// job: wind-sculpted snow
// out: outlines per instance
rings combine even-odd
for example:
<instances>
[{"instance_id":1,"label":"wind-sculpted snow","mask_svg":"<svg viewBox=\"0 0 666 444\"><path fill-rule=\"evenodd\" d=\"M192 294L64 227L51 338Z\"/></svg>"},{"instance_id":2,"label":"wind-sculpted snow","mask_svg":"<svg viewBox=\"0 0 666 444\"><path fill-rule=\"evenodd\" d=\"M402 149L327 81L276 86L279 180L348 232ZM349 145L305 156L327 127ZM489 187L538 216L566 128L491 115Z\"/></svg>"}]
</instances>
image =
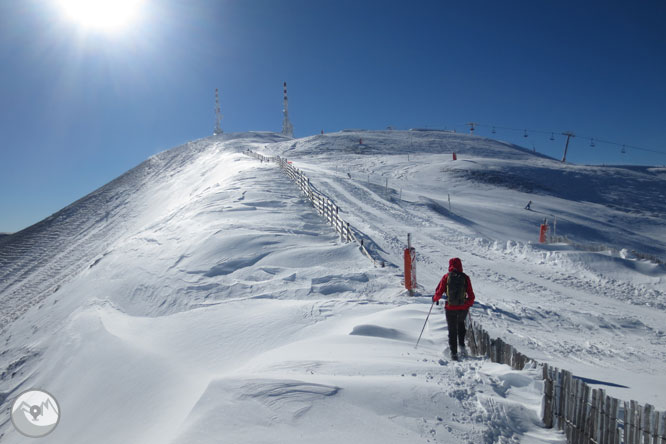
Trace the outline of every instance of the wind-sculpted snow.
<instances>
[{"instance_id":1,"label":"wind-sculpted snow","mask_svg":"<svg viewBox=\"0 0 666 444\"><path fill-rule=\"evenodd\" d=\"M391 329L379 326L373 325L356 325L350 334L351 335L368 336L388 339L408 341L412 341L414 338L400 331L395 329Z\"/></svg>"},{"instance_id":2,"label":"wind-sculpted snow","mask_svg":"<svg viewBox=\"0 0 666 444\"><path fill-rule=\"evenodd\" d=\"M55 395L64 413L49 443L319 442L416 443L564 442L563 436L540 427L541 387L536 367L519 372L472 357L458 363L450 362L446 353L447 329L442 306L434 306L418 349L413 348L431 305L430 296L453 256L461 257L478 298L470 315L493 334L501 336L528 356L566 368L617 397L666 406L664 380L666 358L664 265L639 259L640 253L664 257L664 203L655 198L666 177L661 169L568 166L516 146L461 134L429 131L354 131L296 139L270 133L233 134L207 138L158 154L121 177L34 226L0 239L0 404L0 442L24 442L9 422L8 405L24 387L40 387ZM368 247L381 252L388 266L375 268L354 243L344 244L276 165L240 154L245 150L287 157L310 176L315 186L333 199ZM399 270L407 233L412 233L420 290L414 299L405 295ZM543 218L557 218L558 233L570 243L539 245L532 243Z\"/></svg>"},{"instance_id":3,"label":"wind-sculpted snow","mask_svg":"<svg viewBox=\"0 0 666 444\"><path fill-rule=\"evenodd\" d=\"M203 175L212 169L201 160L215 155L222 147L223 137L214 141L206 139L184 145L156 155L113 181L33 226L12 235L0 238L0 331L26 311L57 291L68 281L88 268L95 266L109 254L115 243L121 239L130 237L143 226L152 224L152 218L161 211L160 204L168 204L168 197L161 190L174 186L174 179L198 162L201 166L199 173ZM248 134L227 136L245 143L280 140L280 136L267 136ZM163 197L161 201L150 201L157 196Z\"/></svg>"},{"instance_id":4,"label":"wind-sculpted snow","mask_svg":"<svg viewBox=\"0 0 666 444\"><path fill-rule=\"evenodd\" d=\"M113 181L44 220L13 235L0 239L0 331L27 310L60 289L62 285L89 266L96 265L95 258L104 254L106 249L133 228L140 216L136 201L148 192L149 185L158 186L165 179L165 175L174 174L203 149L209 148L208 144L195 143L155 156Z\"/></svg>"}]
</instances>

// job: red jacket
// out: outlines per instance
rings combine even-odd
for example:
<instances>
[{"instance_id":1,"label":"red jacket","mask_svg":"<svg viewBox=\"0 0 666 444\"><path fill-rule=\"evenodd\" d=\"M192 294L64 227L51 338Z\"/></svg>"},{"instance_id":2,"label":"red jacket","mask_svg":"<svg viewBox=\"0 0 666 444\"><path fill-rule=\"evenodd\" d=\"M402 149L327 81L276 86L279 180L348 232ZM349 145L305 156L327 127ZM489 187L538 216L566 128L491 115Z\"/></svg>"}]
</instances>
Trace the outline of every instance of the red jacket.
<instances>
[{"instance_id":1,"label":"red jacket","mask_svg":"<svg viewBox=\"0 0 666 444\"><path fill-rule=\"evenodd\" d=\"M467 310L474 304L475 296L472 287L470 278L466 274L467 292L466 304L459 306L453 306L449 307L448 300L444 306L446 310ZM448 272L441 280L436 290L433 300L436 302L440 300L442 296L446 291L448 278ZM452 258L449 262L449 272L456 271L462 274L463 270L461 260L458 258Z\"/></svg>"}]
</instances>

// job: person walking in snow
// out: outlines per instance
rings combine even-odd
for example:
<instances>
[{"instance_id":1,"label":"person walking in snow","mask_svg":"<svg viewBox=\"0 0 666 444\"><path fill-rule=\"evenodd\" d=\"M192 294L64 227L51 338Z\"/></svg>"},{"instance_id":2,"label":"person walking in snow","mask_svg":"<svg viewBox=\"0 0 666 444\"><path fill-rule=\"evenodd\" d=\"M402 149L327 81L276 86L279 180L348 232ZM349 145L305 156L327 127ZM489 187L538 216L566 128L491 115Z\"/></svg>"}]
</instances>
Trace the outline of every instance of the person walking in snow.
<instances>
[{"instance_id":1,"label":"person walking in snow","mask_svg":"<svg viewBox=\"0 0 666 444\"><path fill-rule=\"evenodd\" d=\"M475 296L472 287L470 278L463 272L462 261L458 258L452 258L449 262L449 272L444 275L437 287L434 295L432 299L438 306L443 294L446 294L445 310L448 328L449 344L451 353L451 357L454 361L458 361L458 347L460 347L461 352L465 353L465 335L466 333L465 322L470 307L474 304Z\"/></svg>"},{"instance_id":2,"label":"person walking in snow","mask_svg":"<svg viewBox=\"0 0 666 444\"><path fill-rule=\"evenodd\" d=\"M531 206L532 202L531 199L525 207L526 210L531 210Z\"/></svg>"}]
</instances>

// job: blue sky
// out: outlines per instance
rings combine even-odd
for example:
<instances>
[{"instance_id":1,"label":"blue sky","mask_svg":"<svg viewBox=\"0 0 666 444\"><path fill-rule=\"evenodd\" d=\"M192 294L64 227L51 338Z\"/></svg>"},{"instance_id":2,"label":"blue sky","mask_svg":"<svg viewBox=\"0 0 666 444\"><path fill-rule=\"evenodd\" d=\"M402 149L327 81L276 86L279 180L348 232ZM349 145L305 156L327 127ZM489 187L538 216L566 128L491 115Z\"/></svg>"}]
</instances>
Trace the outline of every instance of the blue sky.
<instances>
[{"instance_id":1,"label":"blue sky","mask_svg":"<svg viewBox=\"0 0 666 444\"><path fill-rule=\"evenodd\" d=\"M560 158L565 140L549 141L550 134L531 133L524 139L522 129L560 132L568 129L580 135L663 152L655 153L628 148L623 156L619 146L599 143L593 148L582 138L573 139L567 160L578 163L666 164L666 39L664 2L616 2L518 1L501 2L272 0L147 0L139 19L122 32L110 34L83 29L65 18L56 0L25 0L0 2L0 191L0 231L13 232L36 222L99 187L159 151L211 134L214 126L214 88L220 88L224 131L281 130L282 81L289 84L290 114L297 137L349 128L426 127L465 130L462 124L472 121L498 126L496 137ZM491 136L491 126L480 126L476 134Z\"/></svg>"}]
</instances>

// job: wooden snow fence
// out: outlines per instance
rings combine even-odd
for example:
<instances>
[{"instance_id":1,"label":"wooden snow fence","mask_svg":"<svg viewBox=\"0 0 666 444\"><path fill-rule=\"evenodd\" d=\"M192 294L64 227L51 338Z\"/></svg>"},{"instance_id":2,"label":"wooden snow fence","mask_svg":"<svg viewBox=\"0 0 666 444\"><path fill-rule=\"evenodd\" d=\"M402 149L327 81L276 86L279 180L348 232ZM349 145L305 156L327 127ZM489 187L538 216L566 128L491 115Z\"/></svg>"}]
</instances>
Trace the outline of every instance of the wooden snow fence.
<instances>
[{"instance_id":1,"label":"wooden snow fence","mask_svg":"<svg viewBox=\"0 0 666 444\"><path fill-rule=\"evenodd\" d=\"M467 328L469 332L466 336L469 349L473 355L482 356L486 356L493 362L509 365L514 369L522 371L528 362L535 362L516 350L513 346L505 342L500 338L491 339L490 335L477 323L471 320L469 315L466 320Z\"/></svg>"},{"instance_id":2,"label":"wooden snow fence","mask_svg":"<svg viewBox=\"0 0 666 444\"><path fill-rule=\"evenodd\" d=\"M576 444L580 443L611 444L666 444L666 414L657 411L649 403L642 406L636 401L624 402L607 395L603 389L593 389L581 379L574 377L572 373L543 364L544 394L543 420L547 427L556 427L566 434L568 442Z\"/></svg>"},{"instance_id":3,"label":"wooden snow fence","mask_svg":"<svg viewBox=\"0 0 666 444\"><path fill-rule=\"evenodd\" d=\"M467 327L469 331L467 341L471 354L489 357L491 361L508 365L517 370L522 370L529 363L542 366L544 385L544 396L542 406L542 419L546 428L556 428L564 432L568 443L577 444L666 444L666 413L655 411L654 407L648 404L641 406L637 401L623 402L607 395L603 389L593 389L584 380L577 378L570 372L544 364L540 364L519 352L500 338L492 339L486 331L468 317Z\"/></svg>"},{"instance_id":4,"label":"wooden snow fence","mask_svg":"<svg viewBox=\"0 0 666 444\"><path fill-rule=\"evenodd\" d=\"M351 241L358 243L363 254L369 258L377 266L377 261L369 252L364 244L363 239L359 240L353 229L348 222L341 218L339 214L340 207L333 201L315 188L308 177L303 174L302 170L296 168L285 158L279 156L273 157L268 157L249 150L243 152L249 156L256 158L263 162L274 162L278 164L281 169L299 188L312 204L316 210L335 230L340 236L342 241L346 243Z\"/></svg>"}]
</instances>

